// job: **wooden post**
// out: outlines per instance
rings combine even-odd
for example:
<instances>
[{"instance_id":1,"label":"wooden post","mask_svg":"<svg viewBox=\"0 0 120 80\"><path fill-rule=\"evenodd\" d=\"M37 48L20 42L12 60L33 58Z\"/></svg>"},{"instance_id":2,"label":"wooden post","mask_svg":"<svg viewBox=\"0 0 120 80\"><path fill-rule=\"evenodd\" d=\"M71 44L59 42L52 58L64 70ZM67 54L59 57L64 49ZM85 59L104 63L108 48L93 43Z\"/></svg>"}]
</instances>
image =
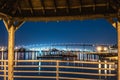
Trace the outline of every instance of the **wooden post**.
<instances>
[{"instance_id":1,"label":"wooden post","mask_svg":"<svg viewBox=\"0 0 120 80\"><path fill-rule=\"evenodd\" d=\"M14 45L15 41L14 40L15 36L15 32L20 26L23 22L24 21L18 21L17 24L14 20L10 19L8 20L9 19L4 19L3 21L8 32L8 80L14 80Z\"/></svg>"},{"instance_id":2,"label":"wooden post","mask_svg":"<svg viewBox=\"0 0 120 80\"><path fill-rule=\"evenodd\" d=\"M99 65L98 63L98 67L99 71L98 69L99 75L99 80L101 80L101 60L98 61Z\"/></svg>"},{"instance_id":3,"label":"wooden post","mask_svg":"<svg viewBox=\"0 0 120 80\"><path fill-rule=\"evenodd\" d=\"M59 80L59 60L57 60L56 63L56 80Z\"/></svg>"},{"instance_id":4,"label":"wooden post","mask_svg":"<svg viewBox=\"0 0 120 80\"><path fill-rule=\"evenodd\" d=\"M105 80L107 78L106 73L107 75L107 61L105 59L104 64L104 70L105 68L104 72L105 76Z\"/></svg>"},{"instance_id":5,"label":"wooden post","mask_svg":"<svg viewBox=\"0 0 120 80\"><path fill-rule=\"evenodd\" d=\"M6 80L6 60L4 60L4 80Z\"/></svg>"},{"instance_id":6,"label":"wooden post","mask_svg":"<svg viewBox=\"0 0 120 80\"><path fill-rule=\"evenodd\" d=\"M13 70L14 72L14 66L13 68L14 64L14 39L15 31L14 26L10 26L8 33L8 80L15 80L13 78L14 74Z\"/></svg>"},{"instance_id":7,"label":"wooden post","mask_svg":"<svg viewBox=\"0 0 120 80\"><path fill-rule=\"evenodd\" d=\"M117 31L118 35L117 34L118 40L118 71L117 69L118 73L118 80L120 80L120 22L118 22L116 23L117 27Z\"/></svg>"},{"instance_id":8,"label":"wooden post","mask_svg":"<svg viewBox=\"0 0 120 80\"><path fill-rule=\"evenodd\" d=\"M109 74L111 74L111 69L112 67L111 66L113 65L109 64Z\"/></svg>"},{"instance_id":9,"label":"wooden post","mask_svg":"<svg viewBox=\"0 0 120 80\"><path fill-rule=\"evenodd\" d=\"M116 22L112 23L113 27L115 27L117 30L117 36L118 42L117 40L118 48L118 62L117 69L118 67L117 73L117 77L118 79L116 80L120 80L120 20L119 20Z\"/></svg>"}]
</instances>

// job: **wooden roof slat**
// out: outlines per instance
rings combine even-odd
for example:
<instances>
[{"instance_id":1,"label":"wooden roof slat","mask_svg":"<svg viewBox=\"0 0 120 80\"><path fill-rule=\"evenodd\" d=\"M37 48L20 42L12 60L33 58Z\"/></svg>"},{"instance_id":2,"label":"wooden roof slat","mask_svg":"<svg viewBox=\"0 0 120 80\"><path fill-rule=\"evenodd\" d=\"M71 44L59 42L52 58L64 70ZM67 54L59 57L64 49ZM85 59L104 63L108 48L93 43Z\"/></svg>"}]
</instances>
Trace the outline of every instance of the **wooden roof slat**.
<instances>
[{"instance_id":1,"label":"wooden roof slat","mask_svg":"<svg viewBox=\"0 0 120 80\"><path fill-rule=\"evenodd\" d=\"M79 11L82 12L82 4L81 0L79 0L79 6L80 4Z\"/></svg>"},{"instance_id":2,"label":"wooden roof slat","mask_svg":"<svg viewBox=\"0 0 120 80\"><path fill-rule=\"evenodd\" d=\"M57 11L57 4L56 0L53 0L54 4L54 8L56 8L54 10L56 14Z\"/></svg>"},{"instance_id":3,"label":"wooden roof slat","mask_svg":"<svg viewBox=\"0 0 120 80\"><path fill-rule=\"evenodd\" d=\"M44 0L40 0L42 6L42 10L44 15L46 14L45 7Z\"/></svg>"},{"instance_id":4,"label":"wooden roof slat","mask_svg":"<svg viewBox=\"0 0 120 80\"><path fill-rule=\"evenodd\" d=\"M21 13L21 10L20 1L18 1L18 13L22 14Z\"/></svg>"},{"instance_id":5,"label":"wooden roof slat","mask_svg":"<svg viewBox=\"0 0 120 80\"><path fill-rule=\"evenodd\" d=\"M33 5L32 4L32 0L28 0L30 8L31 8L31 14L34 14Z\"/></svg>"},{"instance_id":6,"label":"wooden roof slat","mask_svg":"<svg viewBox=\"0 0 120 80\"><path fill-rule=\"evenodd\" d=\"M80 0L82 1L82 5L89 5L89 4L93 5L94 4L94 0Z\"/></svg>"},{"instance_id":7,"label":"wooden roof slat","mask_svg":"<svg viewBox=\"0 0 120 80\"><path fill-rule=\"evenodd\" d=\"M74 7L75 6L80 6L80 4L81 0L75 0L77 1L71 0L69 1L70 5L70 6Z\"/></svg>"},{"instance_id":8,"label":"wooden roof slat","mask_svg":"<svg viewBox=\"0 0 120 80\"><path fill-rule=\"evenodd\" d=\"M111 9L110 8L110 2L111 1L107 0L106 1L107 10Z\"/></svg>"},{"instance_id":9,"label":"wooden roof slat","mask_svg":"<svg viewBox=\"0 0 120 80\"><path fill-rule=\"evenodd\" d=\"M0 7L3 8L6 6L6 2L8 1L5 0L0 0Z\"/></svg>"},{"instance_id":10,"label":"wooden roof slat","mask_svg":"<svg viewBox=\"0 0 120 80\"><path fill-rule=\"evenodd\" d=\"M31 0L33 7L33 9L38 9L36 8L41 9L42 5L41 6L41 1L39 0Z\"/></svg>"},{"instance_id":11,"label":"wooden roof slat","mask_svg":"<svg viewBox=\"0 0 120 80\"><path fill-rule=\"evenodd\" d=\"M54 1L52 0L44 0L45 9L54 8L52 9L56 8L54 6Z\"/></svg>"},{"instance_id":12,"label":"wooden roof slat","mask_svg":"<svg viewBox=\"0 0 120 80\"><path fill-rule=\"evenodd\" d=\"M118 7L117 6L113 0L110 0L109 3L110 6L115 10L117 10Z\"/></svg>"},{"instance_id":13,"label":"wooden roof slat","mask_svg":"<svg viewBox=\"0 0 120 80\"><path fill-rule=\"evenodd\" d=\"M94 5L93 8L94 13L96 10L96 0L93 0Z\"/></svg>"},{"instance_id":14,"label":"wooden roof slat","mask_svg":"<svg viewBox=\"0 0 120 80\"><path fill-rule=\"evenodd\" d=\"M21 0L20 3L21 8L29 8L29 4L28 0Z\"/></svg>"},{"instance_id":15,"label":"wooden roof slat","mask_svg":"<svg viewBox=\"0 0 120 80\"><path fill-rule=\"evenodd\" d=\"M58 0L60 1L57 0L57 7L59 8L63 8L64 7L65 9L66 5L66 0Z\"/></svg>"},{"instance_id":16,"label":"wooden roof slat","mask_svg":"<svg viewBox=\"0 0 120 80\"><path fill-rule=\"evenodd\" d=\"M99 4L103 3L101 4L106 3L106 0L96 0L96 3L98 4L101 3Z\"/></svg>"},{"instance_id":17,"label":"wooden roof slat","mask_svg":"<svg viewBox=\"0 0 120 80\"><path fill-rule=\"evenodd\" d=\"M69 13L70 13L70 4L69 0L66 0L66 12Z\"/></svg>"}]
</instances>

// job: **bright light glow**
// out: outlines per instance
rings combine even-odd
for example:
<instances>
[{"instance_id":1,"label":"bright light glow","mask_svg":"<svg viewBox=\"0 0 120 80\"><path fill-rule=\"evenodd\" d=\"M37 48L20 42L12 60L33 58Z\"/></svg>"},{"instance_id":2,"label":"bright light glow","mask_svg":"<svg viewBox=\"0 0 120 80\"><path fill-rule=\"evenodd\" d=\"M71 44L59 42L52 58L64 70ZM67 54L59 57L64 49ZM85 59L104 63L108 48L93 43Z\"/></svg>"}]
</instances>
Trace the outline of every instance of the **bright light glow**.
<instances>
[{"instance_id":1,"label":"bright light glow","mask_svg":"<svg viewBox=\"0 0 120 80\"><path fill-rule=\"evenodd\" d=\"M15 47L15 49L20 49L17 47Z\"/></svg>"},{"instance_id":2,"label":"bright light glow","mask_svg":"<svg viewBox=\"0 0 120 80\"><path fill-rule=\"evenodd\" d=\"M3 52L5 48L3 47L1 49Z\"/></svg>"},{"instance_id":3,"label":"bright light glow","mask_svg":"<svg viewBox=\"0 0 120 80\"><path fill-rule=\"evenodd\" d=\"M101 45L100 47L99 45L96 49L98 49L96 50L100 52L102 49Z\"/></svg>"},{"instance_id":4,"label":"bright light glow","mask_svg":"<svg viewBox=\"0 0 120 80\"><path fill-rule=\"evenodd\" d=\"M104 47L104 51L107 51L109 49L106 47Z\"/></svg>"}]
</instances>

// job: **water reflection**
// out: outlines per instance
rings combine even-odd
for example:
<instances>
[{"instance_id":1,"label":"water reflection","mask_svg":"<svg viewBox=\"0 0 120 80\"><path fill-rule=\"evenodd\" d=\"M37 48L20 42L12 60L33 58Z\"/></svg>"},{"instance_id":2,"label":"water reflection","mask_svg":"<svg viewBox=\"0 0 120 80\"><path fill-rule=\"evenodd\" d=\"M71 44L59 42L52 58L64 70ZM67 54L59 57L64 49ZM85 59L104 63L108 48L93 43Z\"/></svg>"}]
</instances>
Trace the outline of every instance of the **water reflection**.
<instances>
[{"instance_id":1,"label":"water reflection","mask_svg":"<svg viewBox=\"0 0 120 80\"><path fill-rule=\"evenodd\" d=\"M36 76L56 76L56 73L52 73L52 72L58 70L56 69L57 63L55 62L41 62L41 60L45 60L43 59L52 60L61 60L62 62L61 58L39 58L38 60L40 60L39 62L27 62L29 63L24 62L20 63L21 62L16 62L15 65L20 66L25 65L23 67L17 67L16 66L15 70L20 70L24 71L29 70L34 70L39 72L23 72L15 73L15 75L25 76L25 75L29 76L27 75ZM88 73L94 73L98 74L96 73L103 74L111 74L116 73L115 70L107 70L109 67L109 69L114 68L115 65L110 64L109 65L107 60L104 61L105 64L101 64L102 61L101 60L97 61L99 62L98 66L97 64L92 64L76 63L73 61L76 59L71 60L70 58L66 58L62 61L66 61L67 59L67 62L63 62L59 63L59 66L64 66L67 67L65 66L76 67L80 67L80 69L78 68L74 69L76 68L67 68L61 67L61 68L59 67L59 71L68 72L76 72L83 73L81 72ZM37 58L40 54L39 52L25 51L27 52L22 51L24 52L15 52L15 60L37 60ZM77 61L81 61L83 60L87 62L88 61L98 62L96 61L97 57L99 60L99 57L95 55L87 55L82 53L78 53L79 57L78 56ZM60 76L65 77L75 77L82 78L86 77L86 75L81 75L75 74L77 75L71 74L73 75L69 74L61 74L63 73L59 74ZM99 76L95 76L95 79L106 79L110 78L111 80L115 80L115 78L113 77L109 77L105 76L103 77ZM95 68L99 68L98 70L94 70L84 69L86 67ZM7 52L4 52L4 54L3 59L7 59ZM39 66L37 67L28 67L30 68L24 67L25 66L27 65L28 66ZM91 77L92 76L87 76L88 79L89 78L93 78L93 76ZM2 51L0 54L2 60ZM51 72L49 73L45 73L45 72L49 71ZM40 66L47 66L46 67L46 68L44 67L44 68ZM54 68L52 67L48 67L51 66L55 66ZM104 68L104 70L101 70L101 68ZM33 80L31 79L30 79L28 80ZM1 65L3 64L2 62ZM44 72L42 72L43 70ZM16 80L18 80L17 78ZM37 80L36 78L35 80ZM43 78L42 80L44 80ZM48 80L47 78L46 80ZM83 58L84 57L86 58Z\"/></svg>"},{"instance_id":2,"label":"water reflection","mask_svg":"<svg viewBox=\"0 0 120 80\"><path fill-rule=\"evenodd\" d=\"M38 62L39 67L38 68L39 74L40 76L41 66L41 62Z\"/></svg>"}]
</instances>

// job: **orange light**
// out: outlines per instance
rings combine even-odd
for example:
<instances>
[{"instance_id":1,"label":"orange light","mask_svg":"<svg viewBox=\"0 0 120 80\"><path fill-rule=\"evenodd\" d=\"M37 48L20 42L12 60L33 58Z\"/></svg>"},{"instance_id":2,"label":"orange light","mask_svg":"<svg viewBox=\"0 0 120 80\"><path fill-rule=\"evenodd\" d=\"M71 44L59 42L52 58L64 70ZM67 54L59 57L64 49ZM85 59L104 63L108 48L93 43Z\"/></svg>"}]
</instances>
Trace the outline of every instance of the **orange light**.
<instances>
[{"instance_id":1,"label":"orange light","mask_svg":"<svg viewBox=\"0 0 120 80\"><path fill-rule=\"evenodd\" d=\"M99 46L96 48L99 53L102 49L102 48L103 47Z\"/></svg>"},{"instance_id":2,"label":"orange light","mask_svg":"<svg viewBox=\"0 0 120 80\"><path fill-rule=\"evenodd\" d=\"M106 47L104 47L104 51L107 51L109 49Z\"/></svg>"}]
</instances>

